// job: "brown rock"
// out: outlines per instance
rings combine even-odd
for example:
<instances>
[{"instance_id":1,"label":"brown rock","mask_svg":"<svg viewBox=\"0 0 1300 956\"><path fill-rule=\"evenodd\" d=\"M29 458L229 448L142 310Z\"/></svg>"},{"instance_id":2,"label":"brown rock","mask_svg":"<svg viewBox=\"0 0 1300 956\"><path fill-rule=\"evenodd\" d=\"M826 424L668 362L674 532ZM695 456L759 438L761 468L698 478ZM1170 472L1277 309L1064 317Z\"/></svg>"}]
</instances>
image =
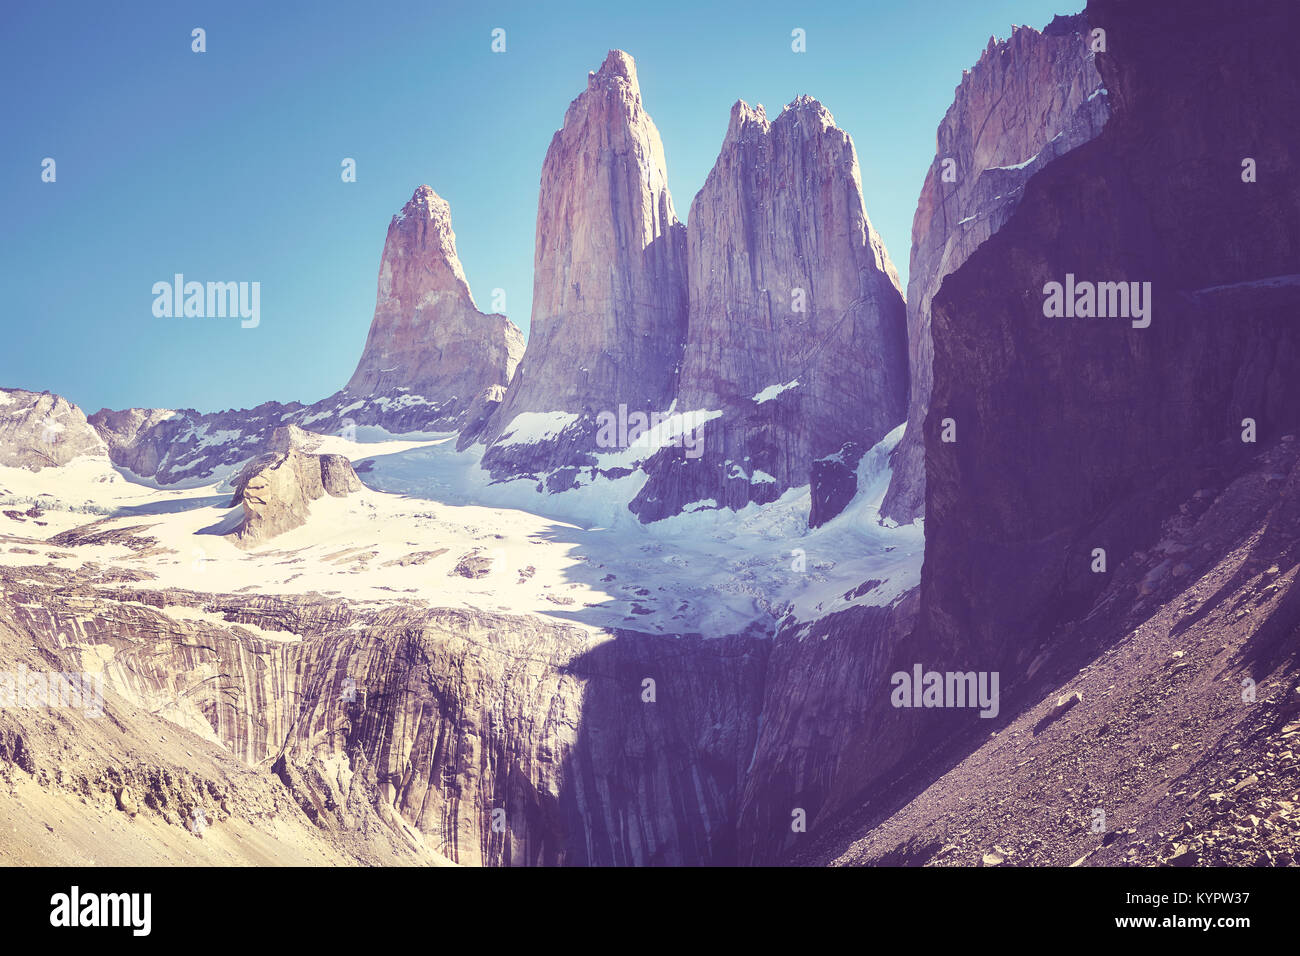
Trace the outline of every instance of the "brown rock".
<instances>
[{"instance_id":1,"label":"brown rock","mask_svg":"<svg viewBox=\"0 0 1300 956\"><path fill-rule=\"evenodd\" d=\"M390 224L380 267L376 308L363 355L342 394L355 400L387 395L392 405L424 402L435 406L437 419L460 426L473 401L487 388L508 384L525 346L521 331L503 315L486 315L477 309L456 251L449 204L426 185L418 187L411 199Z\"/></svg>"},{"instance_id":2,"label":"brown rock","mask_svg":"<svg viewBox=\"0 0 1300 956\"><path fill-rule=\"evenodd\" d=\"M658 131L643 107L634 62L628 54L614 49L567 110L562 128L553 137L543 165L537 220L533 304L528 348L502 405L482 435L485 444L510 431L517 416L528 413L582 413L589 410L616 409L621 402L634 409L667 409L675 392L687 319L686 228L677 218L668 187L663 147ZM500 471L547 470L565 462L566 454L557 442L547 441L490 448L484 466ZM593 448L594 436L579 443Z\"/></svg>"},{"instance_id":3,"label":"brown rock","mask_svg":"<svg viewBox=\"0 0 1300 956\"><path fill-rule=\"evenodd\" d=\"M287 428L278 430L271 443L287 450L271 452L252 461L236 480L231 506L243 505L243 517L238 527L227 536L242 548L254 547L277 535L307 523L311 502L325 495L343 497L363 488L348 458L334 454L316 455L303 451Z\"/></svg>"}]
</instances>

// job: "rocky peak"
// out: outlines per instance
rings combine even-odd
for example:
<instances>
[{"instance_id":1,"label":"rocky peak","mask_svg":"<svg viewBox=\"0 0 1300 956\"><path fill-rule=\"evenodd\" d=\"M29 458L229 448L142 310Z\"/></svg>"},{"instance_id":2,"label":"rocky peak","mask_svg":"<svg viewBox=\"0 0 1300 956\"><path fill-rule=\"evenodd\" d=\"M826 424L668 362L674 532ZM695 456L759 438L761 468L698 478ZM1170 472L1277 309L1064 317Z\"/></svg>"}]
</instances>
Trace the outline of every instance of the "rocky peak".
<instances>
[{"instance_id":1,"label":"rocky peak","mask_svg":"<svg viewBox=\"0 0 1300 956\"><path fill-rule=\"evenodd\" d=\"M904 419L907 389L905 310L894 269L867 216L853 142L818 100L801 95L769 123L764 112L739 101L733 108L719 157L691 208L688 229L689 320L676 408L681 412L722 412L702 428L702 452L692 459L679 447L660 452L646 465L651 477L631 506L645 521L667 516L696 501L737 508L773 500L788 488L809 483L815 459L838 452L849 442L869 449Z\"/></svg>"},{"instance_id":2,"label":"rocky peak","mask_svg":"<svg viewBox=\"0 0 1300 956\"><path fill-rule=\"evenodd\" d=\"M473 299L456 248L449 203L427 185L421 185L415 191L412 197L391 221L385 247L394 246L395 254L408 253L401 263L407 269L416 268L430 273L437 281L438 290L459 293L472 305ZM402 242L394 243L394 233L402 238ZM417 250L419 255L408 255Z\"/></svg>"},{"instance_id":3,"label":"rocky peak","mask_svg":"<svg viewBox=\"0 0 1300 956\"><path fill-rule=\"evenodd\" d=\"M554 135L543 165L538 207L531 328L527 352L500 408L484 431L483 440L489 444L508 431L519 414L585 413L624 405L644 409L666 408L674 395L687 314L685 228L678 220L668 186L663 146L656 127L642 106L633 61L625 52L612 51L565 113L564 126ZM483 462L495 473L545 470L566 464L566 454L536 446L529 451L516 440L506 449L490 448Z\"/></svg>"},{"instance_id":4,"label":"rocky peak","mask_svg":"<svg viewBox=\"0 0 1300 956\"><path fill-rule=\"evenodd\" d=\"M784 106L781 113L778 117L777 122L791 122L808 117L814 118L825 127L834 127L835 123L833 115L820 101L810 95L802 94Z\"/></svg>"},{"instance_id":5,"label":"rocky peak","mask_svg":"<svg viewBox=\"0 0 1300 956\"><path fill-rule=\"evenodd\" d=\"M588 89L605 88L624 86L639 99L640 92L634 59L624 51L615 49L609 51L599 70L589 73Z\"/></svg>"},{"instance_id":6,"label":"rocky peak","mask_svg":"<svg viewBox=\"0 0 1300 956\"><path fill-rule=\"evenodd\" d=\"M470 405L487 387L507 384L523 350L523 335L504 315L487 315L477 310L457 252L449 204L428 185L421 185L390 224L380 265L376 308L364 352L344 392L350 397L407 407L414 402L430 407L425 428L454 427L462 424ZM363 410L357 423L385 424L383 408Z\"/></svg>"},{"instance_id":7,"label":"rocky peak","mask_svg":"<svg viewBox=\"0 0 1300 956\"><path fill-rule=\"evenodd\" d=\"M760 104L752 108L743 100L737 100L731 111L728 129L724 142L732 142L745 137L765 136L770 126L764 107Z\"/></svg>"},{"instance_id":8,"label":"rocky peak","mask_svg":"<svg viewBox=\"0 0 1300 956\"><path fill-rule=\"evenodd\" d=\"M46 467L63 465L75 458L83 456L107 456L108 449L81 409L60 396L47 392L36 393L20 389L0 389L0 465L21 467L36 471Z\"/></svg>"}]
</instances>

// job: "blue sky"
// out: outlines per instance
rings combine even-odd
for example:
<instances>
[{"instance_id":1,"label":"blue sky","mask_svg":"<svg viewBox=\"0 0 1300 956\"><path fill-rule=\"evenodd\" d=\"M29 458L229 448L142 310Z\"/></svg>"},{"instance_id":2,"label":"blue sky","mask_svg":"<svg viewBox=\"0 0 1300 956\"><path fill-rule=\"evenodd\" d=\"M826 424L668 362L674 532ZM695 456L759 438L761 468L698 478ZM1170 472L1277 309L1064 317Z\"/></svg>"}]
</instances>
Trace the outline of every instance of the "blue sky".
<instances>
[{"instance_id":1,"label":"blue sky","mask_svg":"<svg viewBox=\"0 0 1300 956\"><path fill-rule=\"evenodd\" d=\"M992 35L1005 36L1013 23L1042 28L1069 0L863 0L835 3L700 2L408 3L66 3L8 4L0 28L0 217L0 268L7 311L0 334L0 385L58 392L85 408L140 406L215 409L324 397L346 382L362 349L374 306L376 276L388 222L420 183L427 183L450 202L461 257L478 304L487 310L494 287L506 290L506 313L527 332L538 183L544 152L568 105L610 48L624 48L636 58L644 102L663 136L675 206L682 218L713 164L735 99L766 105L770 117L801 92L818 97L856 141L869 213L905 282L914 207L953 90ZM261 324L244 330L237 319L154 318L152 286L178 272L190 279L261 282ZM807 53L791 53L791 29L806 30ZM191 52L192 28L206 29L207 53ZM345 156L357 161L357 183L340 181ZM506 53L491 52L491 30L506 29ZM57 182L41 182L43 158L56 159Z\"/></svg>"}]
</instances>

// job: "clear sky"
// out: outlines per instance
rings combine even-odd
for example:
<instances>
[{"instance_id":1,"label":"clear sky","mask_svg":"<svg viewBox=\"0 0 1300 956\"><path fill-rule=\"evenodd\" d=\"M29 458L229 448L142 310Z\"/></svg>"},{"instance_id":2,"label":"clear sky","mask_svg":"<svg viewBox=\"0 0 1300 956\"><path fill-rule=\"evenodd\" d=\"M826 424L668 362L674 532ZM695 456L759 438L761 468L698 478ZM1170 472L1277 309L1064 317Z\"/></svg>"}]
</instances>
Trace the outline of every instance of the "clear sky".
<instances>
[{"instance_id":1,"label":"clear sky","mask_svg":"<svg viewBox=\"0 0 1300 956\"><path fill-rule=\"evenodd\" d=\"M388 221L424 182L449 201L462 262L480 309L489 310L492 288L505 289L507 315L528 332L538 182L544 153L568 106L610 48L625 48L637 62L643 101L663 136L674 203L682 219L715 160L734 100L765 104L770 118L801 92L818 97L856 141L868 211L905 283L915 203L955 87L992 35L1007 36L1013 23L1043 28L1055 13L1076 13L1083 0L854 0L818 3L713 0L496 2L52 2L6 5L0 25L0 268L6 312L0 332L0 386L57 391L91 412L105 406L193 407L205 411L325 397L346 382L361 351L374 307L377 272ZM179 272L191 280L261 282L261 325L245 330L237 318L154 318L152 285ZM806 30L806 53L791 52L791 30ZM206 53L191 52L194 27L206 29ZM340 179L344 157L356 159L357 182ZM506 30L506 53L492 53L492 32ZM56 182L41 182L44 158L55 159Z\"/></svg>"}]
</instances>

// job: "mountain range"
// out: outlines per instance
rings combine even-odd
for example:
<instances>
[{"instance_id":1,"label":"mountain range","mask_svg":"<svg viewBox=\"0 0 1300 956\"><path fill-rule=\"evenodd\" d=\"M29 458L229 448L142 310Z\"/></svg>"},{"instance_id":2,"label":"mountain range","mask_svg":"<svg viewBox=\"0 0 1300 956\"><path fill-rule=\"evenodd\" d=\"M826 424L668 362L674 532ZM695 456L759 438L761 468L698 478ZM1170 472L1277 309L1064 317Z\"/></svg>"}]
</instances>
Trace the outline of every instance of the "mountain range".
<instances>
[{"instance_id":1,"label":"mountain range","mask_svg":"<svg viewBox=\"0 0 1300 956\"><path fill-rule=\"evenodd\" d=\"M1300 431L1300 152L1292 126L1300 91L1287 49L1297 15L1286 0L1241 0L1228 20L1202 4L1089 0L1086 11L990 41L958 85L917 203L906 292L869 215L854 141L819 100L801 95L775 114L738 100L726 119L717 159L682 222L670 194L664 147L627 52L611 50L567 109L541 164L529 340L505 315L480 312L458 257L449 204L423 184L387 226L371 329L351 380L329 398L242 410L82 409L53 394L0 389L0 649L22 673L102 672L106 720L78 707L0 707L0 781L23 800L0 805L9 862L148 861L565 865L831 864L1056 865L1300 864L1300 695L1297 687ZM1048 313L1043 295L1067 277L1090 282L1129 309L1129 283L1149 283L1148 323Z\"/></svg>"}]
</instances>

